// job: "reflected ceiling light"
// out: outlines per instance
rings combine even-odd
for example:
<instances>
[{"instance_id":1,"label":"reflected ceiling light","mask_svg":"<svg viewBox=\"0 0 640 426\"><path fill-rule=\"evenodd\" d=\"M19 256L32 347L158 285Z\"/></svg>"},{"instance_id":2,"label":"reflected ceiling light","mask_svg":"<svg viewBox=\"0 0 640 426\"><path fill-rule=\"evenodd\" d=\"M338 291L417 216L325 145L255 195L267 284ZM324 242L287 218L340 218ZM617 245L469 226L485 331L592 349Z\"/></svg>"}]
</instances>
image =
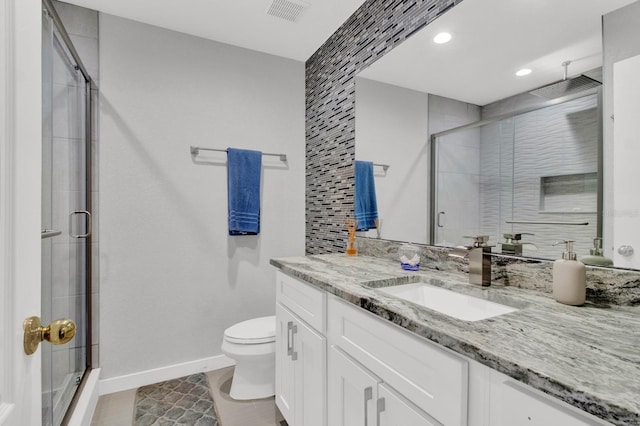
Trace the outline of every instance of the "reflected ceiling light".
<instances>
[{"instance_id":1,"label":"reflected ceiling light","mask_svg":"<svg viewBox=\"0 0 640 426\"><path fill-rule=\"evenodd\" d=\"M437 44L442 44L446 43L450 41L452 37L450 33L445 32L441 32L434 37L433 41Z\"/></svg>"},{"instance_id":2,"label":"reflected ceiling light","mask_svg":"<svg viewBox=\"0 0 640 426\"><path fill-rule=\"evenodd\" d=\"M526 68L522 68L524 69L521 69L516 72L516 76L525 76L531 73L532 71L533 70Z\"/></svg>"}]
</instances>

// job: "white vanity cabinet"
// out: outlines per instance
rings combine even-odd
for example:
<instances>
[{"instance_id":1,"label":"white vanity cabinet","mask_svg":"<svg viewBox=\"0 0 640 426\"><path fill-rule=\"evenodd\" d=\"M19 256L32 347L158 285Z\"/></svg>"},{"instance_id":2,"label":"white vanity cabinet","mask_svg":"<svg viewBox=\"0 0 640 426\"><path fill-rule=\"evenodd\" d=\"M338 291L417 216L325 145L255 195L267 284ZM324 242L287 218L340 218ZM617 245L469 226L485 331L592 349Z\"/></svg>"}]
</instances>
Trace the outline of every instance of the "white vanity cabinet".
<instances>
[{"instance_id":1,"label":"white vanity cabinet","mask_svg":"<svg viewBox=\"0 0 640 426\"><path fill-rule=\"evenodd\" d=\"M277 271L276 403L290 426L539 426L560 425L564 426L611 425L602 420L466 357L425 339L342 299Z\"/></svg>"},{"instance_id":2,"label":"white vanity cabinet","mask_svg":"<svg viewBox=\"0 0 640 426\"><path fill-rule=\"evenodd\" d=\"M324 335L325 327L326 293L314 288L303 282L277 271L276 292L276 404L290 426L326 426L326 339Z\"/></svg>"},{"instance_id":3,"label":"white vanity cabinet","mask_svg":"<svg viewBox=\"0 0 640 426\"><path fill-rule=\"evenodd\" d=\"M467 426L468 362L461 357L426 341L363 310L330 295L327 308L329 354L328 382L329 396L328 410L331 425L364 425L368 426L393 425L432 425ZM346 417L360 420L346 422ZM370 412L365 423L364 412ZM380 421L376 418L380 411ZM372 400L368 401L370 392Z\"/></svg>"}]
</instances>

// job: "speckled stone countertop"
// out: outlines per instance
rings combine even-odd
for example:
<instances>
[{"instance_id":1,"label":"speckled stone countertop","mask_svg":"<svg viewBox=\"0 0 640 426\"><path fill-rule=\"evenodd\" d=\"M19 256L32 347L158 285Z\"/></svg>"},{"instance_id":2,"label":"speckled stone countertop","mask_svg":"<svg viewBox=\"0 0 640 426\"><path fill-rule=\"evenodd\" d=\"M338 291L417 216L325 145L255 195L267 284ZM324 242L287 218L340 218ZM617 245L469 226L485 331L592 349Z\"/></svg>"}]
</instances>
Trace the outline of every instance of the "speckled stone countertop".
<instances>
[{"instance_id":1,"label":"speckled stone countertop","mask_svg":"<svg viewBox=\"0 0 640 426\"><path fill-rule=\"evenodd\" d=\"M301 279L415 333L614 424L623 425L640 425L640 307L587 304L581 307L563 306L544 293L511 287L495 286L484 289L467 284L465 275L454 272L423 270L416 272L404 272L396 261L365 256L347 257L343 253L274 259L270 262L287 274ZM377 291L376 287L422 281L518 308L515 312L475 322L462 321Z\"/></svg>"}]
</instances>

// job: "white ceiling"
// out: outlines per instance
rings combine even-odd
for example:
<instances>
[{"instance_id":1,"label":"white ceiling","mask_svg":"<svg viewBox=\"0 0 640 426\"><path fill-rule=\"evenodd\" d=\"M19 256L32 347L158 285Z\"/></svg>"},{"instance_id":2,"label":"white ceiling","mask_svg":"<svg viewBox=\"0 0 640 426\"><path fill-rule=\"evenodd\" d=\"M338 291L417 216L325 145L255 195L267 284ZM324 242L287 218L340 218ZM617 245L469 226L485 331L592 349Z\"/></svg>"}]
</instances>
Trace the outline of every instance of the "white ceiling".
<instances>
[{"instance_id":1,"label":"white ceiling","mask_svg":"<svg viewBox=\"0 0 640 426\"><path fill-rule=\"evenodd\" d=\"M563 76L562 62L570 59L569 77L602 66L601 16L633 2L635 0L465 0L433 22L362 72L359 76L479 105L483 105L560 80ZM451 42L437 46L432 40L435 35L445 30L454 36ZM529 68L534 71L526 77L516 77L515 72L522 68Z\"/></svg>"},{"instance_id":2,"label":"white ceiling","mask_svg":"<svg viewBox=\"0 0 640 426\"><path fill-rule=\"evenodd\" d=\"M273 0L80 0L62 0L69 3L149 24L233 45L305 62L365 0L305 0L309 5L295 23L266 14L266 10Z\"/></svg>"}]
</instances>

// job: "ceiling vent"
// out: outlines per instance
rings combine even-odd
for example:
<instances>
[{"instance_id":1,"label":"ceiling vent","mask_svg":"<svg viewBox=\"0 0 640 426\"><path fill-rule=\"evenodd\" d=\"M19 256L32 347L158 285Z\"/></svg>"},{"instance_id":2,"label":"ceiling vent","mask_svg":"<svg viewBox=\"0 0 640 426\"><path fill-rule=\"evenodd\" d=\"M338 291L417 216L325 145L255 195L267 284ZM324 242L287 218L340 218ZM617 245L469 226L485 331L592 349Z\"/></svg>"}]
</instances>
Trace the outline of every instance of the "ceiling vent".
<instances>
[{"instance_id":1,"label":"ceiling vent","mask_svg":"<svg viewBox=\"0 0 640 426\"><path fill-rule=\"evenodd\" d=\"M267 9L266 14L292 22L296 22L306 8L310 6L308 3L298 0L273 0Z\"/></svg>"}]
</instances>

